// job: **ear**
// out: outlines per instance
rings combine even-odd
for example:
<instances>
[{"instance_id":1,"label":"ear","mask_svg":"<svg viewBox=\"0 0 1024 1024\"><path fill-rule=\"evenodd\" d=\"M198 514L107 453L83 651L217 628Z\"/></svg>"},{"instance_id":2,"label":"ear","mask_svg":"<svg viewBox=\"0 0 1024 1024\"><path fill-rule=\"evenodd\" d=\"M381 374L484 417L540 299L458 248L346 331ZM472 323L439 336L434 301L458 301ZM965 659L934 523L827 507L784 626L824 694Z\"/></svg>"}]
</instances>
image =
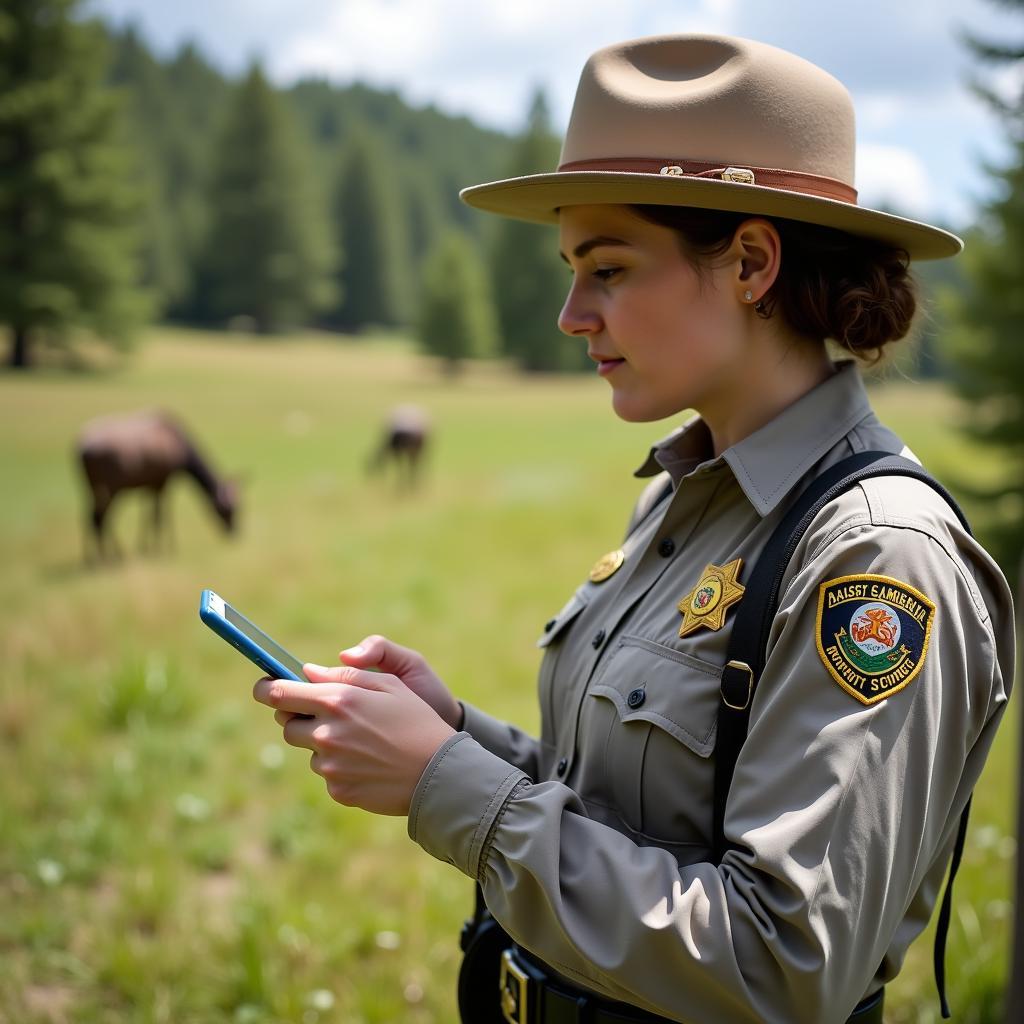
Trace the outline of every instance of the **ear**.
<instances>
[{"instance_id":1,"label":"ear","mask_svg":"<svg viewBox=\"0 0 1024 1024\"><path fill-rule=\"evenodd\" d=\"M741 223L734 234L731 254L734 258L735 274L735 286L737 297L740 301L751 305L761 300L776 281L780 269L782 252L781 240L777 228L770 221L762 218L752 218ZM746 297L748 291L751 297Z\"/></svg>"}]
</instances>

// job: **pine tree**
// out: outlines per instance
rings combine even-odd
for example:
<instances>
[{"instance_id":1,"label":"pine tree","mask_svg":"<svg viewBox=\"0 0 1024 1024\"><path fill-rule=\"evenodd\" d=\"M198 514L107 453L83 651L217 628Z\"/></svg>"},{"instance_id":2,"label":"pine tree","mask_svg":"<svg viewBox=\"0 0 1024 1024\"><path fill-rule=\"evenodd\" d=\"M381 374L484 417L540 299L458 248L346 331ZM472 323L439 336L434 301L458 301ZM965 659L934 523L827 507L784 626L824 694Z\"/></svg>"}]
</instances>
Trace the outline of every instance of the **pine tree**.
<instances>
[{"instance_id":1,"label":"pine tree","mask_svg":"<svg viewBox=\"0 0 1024 1024\"><path fill-rule=\"evenodd\" d=\"M143 231L142 281L154 291L158 315L192 319L196 264L207 229L205 190L209 179L210 161L229 88L225 79L209 65L192 44L185 44L169 62L158 59L132 26L110 34L112 57L108 80L124 94L137 160L140 190L144 198L141 227Z\"/></svg>"},{"instance_id":2,"label":"pine tree","mask_svg":"<svg viewBox=\"0 0 1024 1024\"><path fill-rule=\"evenodd\" d=\"M417 333L423 350L444 358L448 374L460 370L462 359L493 355L496 349L496 324L487 278L474 243L462 232L456 229L449 229L438 242L426 261Z\"/></svg>"},{"instance_id":3,"label":"pine tree","mask_svg":"<svg viewBox=\"0 0 1024 1024\"><path fill-rule=\"evenodd\" d=\"M173 130L177 119L178 108L168 86L165 71L133 28L111 38L113 52L109 74L109 82L123 91L133 138L142 143L137 146L137 186L142 198L142 217L141 282L152 290L158 313L175 301L180 301L190 286L190 271L187 252L180 236L182 225L179 204L170 201L170 182L180 180L181 141Z\"/></svg>"},{"instance_id":4,"label":"pine tree","mask_svg":"<svg viewBox=\"0 0 1024 1024\"><path fill-rule=\"evenodd\" d=\"M306 323L333 298L330 275L336 258L327 229L323 203L306 173L308 157L304 143L278 97L269 86L259 66L254 66L238 88L229 110L216 159L210 198L211 221L201 261L201 307L213 318L222 322L238 316L251 318L259 332L281 331Z\"/></svg>"},{"instance_id":5,"label":"pine tree","mask_svg":"<svg viewBox=\"0 0 1024 1024\"><path fill-rule=\"evenodd\" d=\"M568 283L567 271L559 256L556 228L509 219L502 221L494 231L491 265L493 286L503 349L525 371L581 369L588 365L584 347L565 338L557 328L557 319L564 301ZM558 159L558 144L551 131L544 93L537 92L532 100L526 129L518 141L508 176L554 170Z\"/></svg>"},{"instance_id":6,"label":"pine tree","mask_svg":"<svg viewBox=\"0 0 1024 1024\"><path fill-rule=\"evenodd\" d=\"M77 20L79 0L20 0L0 8L0 321L8 325L12 339L9 365L22 369L32 363L34 342L72 344L74 326L90 328L101 340L120 347L128 346L146 307L133 287L137 274L133 222L138 204L130 186L131 167L121 135L120 111L115 95L102 86L106 56L101 28Z\"/></svg>"},{"instance_id":7,"label":"pine tree","mask_svg":"<svg viewBox=\"0 0 1024 1024\"><path fill-rule=\"evenodd\" d=\"M404 200L386 150L366 129L357 129L339 174L333 207L335 228L345 259L338 278L341 300L328 319L331 324L349 330L358 330L374 325L394 326L409 322L409 271L410 261Z\"/></svg>"},{"instance_id":8,"label":"pine tree","mask_svg":"<svg viewBox=\"0 0 1024 1024\"><path fill-rule=\"evenodd\" d=\"M992 172L999 183L999 194L985 208L980 219L984 229L969 236L963 258L966 283L961 295L950 299L955 326L951 345L957 391L970 403L971 417L967 430L971 437L1002 450L1005 462L1000 485L982 492L989 515L980 525L987 545L1007 572L1014 576L1024 548L1024 347L1021 343L1021 325L1024 321L1024 96L997 99L1011 140L1012 156L1004 169ZM979 57L1000 64L1024 68L1024 45L989 44L974 40L971 46ZM1002 5L1024 10L1023 0L1001 0ZM978 87L982 95L992 95L985 87Z\"/></svg>"}]
</instances>

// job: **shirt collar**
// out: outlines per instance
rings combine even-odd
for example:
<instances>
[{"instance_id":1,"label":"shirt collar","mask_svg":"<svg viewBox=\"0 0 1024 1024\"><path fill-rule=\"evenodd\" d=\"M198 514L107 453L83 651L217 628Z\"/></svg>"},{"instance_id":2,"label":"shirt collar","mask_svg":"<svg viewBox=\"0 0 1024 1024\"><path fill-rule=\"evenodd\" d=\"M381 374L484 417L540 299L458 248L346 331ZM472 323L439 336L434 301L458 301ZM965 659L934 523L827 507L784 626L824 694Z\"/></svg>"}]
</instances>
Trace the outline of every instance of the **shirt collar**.
<instances>
[{"instance_id":1,"label":"shirt collar","mask_svg":"<svg viewBox=\"0 0 1024 1024\"><path fill-rule=\"evenodd\" d=\"M860 374L852 360L836 364L835 372L820 384L788 406L766 425L728 449L717 459L713 457L709 431L701 418L695 417L653 446L647 458L635 475L645 478L667 470L676 485L687 475L703 465L727 464L752 505L762 517L769 514L811 468L861 421L874 416Z\"/></svg>"}]
</instances>

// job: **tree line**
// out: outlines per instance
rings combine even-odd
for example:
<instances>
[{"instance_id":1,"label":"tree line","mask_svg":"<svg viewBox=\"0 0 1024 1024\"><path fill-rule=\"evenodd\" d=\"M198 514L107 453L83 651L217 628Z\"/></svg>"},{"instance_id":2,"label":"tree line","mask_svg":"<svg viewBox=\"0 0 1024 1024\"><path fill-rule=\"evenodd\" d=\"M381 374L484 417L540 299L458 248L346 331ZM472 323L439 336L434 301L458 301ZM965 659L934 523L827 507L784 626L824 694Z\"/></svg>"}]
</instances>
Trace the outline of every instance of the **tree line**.
<instances>
[{"instance_id":1,"label":"tree line","mask_svg":"<svg viewBox=\"0 0 1024 1024\"><path fill-rule=\"evenodd\" d=\"M0 4L0 319L10 338L9 366L28 367L36 346L71 346L83 328L112 345L126 347L147 318L278 333L306 325L356 334L378 326L414 328L423 345L456 369L464 358L502 354L528 370L574 369L587 365L582 346L562 342L554 325L567 283L551 228L480 215L458 202L458 188L470 183L555 167L558 152L542 94L534 97L523 132L515 138L429 108L413 109L392 92L307 78L286 89L273 88L257 63L237 82L226 78L191 44L160 60L132 28L117 31L83 16L81 0L8 0ZM1001 115L1012 153L1004 166L990 170L998 189L969 231L965 258L916 267L931 306L918 344L918 376L946 376L968 401L971 434L1005 454L1006 479L984 493L989 520L983 532L1005 567L1014 569L1024 546L1024 352L1019 339L1024 293L1024 95L977 86ZM992 81L1019 82L1024 43L967 39L978 63L1001 71ZM1024 0L992 0L1020 16Z\"/></svg>"},{"instance_id":2,"label":"tree line","mask_svg":"<svg viewBox=\"0 0 1024 1024\"><path fill-rule=\"evenodd\" d=\"M531 370L567 369L584 365L577 347L560 343L555 322L564 286L564 273L550 274L556 245L549 227L497 225L458 201L458 189L466 184L536 169L536 156L553 168L558 153L542 95L535 97L522 136L512 137L430 108L414 109L393 92L311 78L284 89L273 88L257 63L239 80L227 79L190 43L162 60L132 27L119 30L83 18L81 0L22 0L0 6L0 259L7 269L0 287L0 320L11 328L11 365L29 366L34 344L68 345L82 326L114 345L127 346L145 318L279 334L306 325L353 334L379 327L417 328L424 345L454 366L464 357L502 354ZM525 301L509 301L506 273L510 265Z\"/></svg>"}]
</instances>

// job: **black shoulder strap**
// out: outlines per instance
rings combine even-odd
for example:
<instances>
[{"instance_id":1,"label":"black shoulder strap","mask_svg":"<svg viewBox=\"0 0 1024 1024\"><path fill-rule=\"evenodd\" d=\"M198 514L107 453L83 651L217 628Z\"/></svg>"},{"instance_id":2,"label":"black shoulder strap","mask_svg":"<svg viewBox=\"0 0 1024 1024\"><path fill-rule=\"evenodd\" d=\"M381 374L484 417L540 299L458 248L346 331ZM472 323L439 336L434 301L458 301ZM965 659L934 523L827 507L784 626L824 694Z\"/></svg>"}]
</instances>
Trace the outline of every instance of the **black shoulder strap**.
<instances>
[{"instance_id":1,"label":"black shoulder strap","mask_svg":"<svg viewBox=\"0 0 1024 1024\"><path fill-rule=\"evenodd\" d=\"M766 660L767 643L779 600L779 590L789 562L802 536L824 506L863 479L880 476L904 476L918 479L932 487L946 500L969 533L969 524L953 497L916 462L890 453L867 450L847 457L820 475L798 497L767 542L745 584L744 599L738 604L722 676L715 751L715 780L713 814L713 854L719 863L729 847L724 835L725 807L738 755L746 737L752 699ZM969 799L962 814L936 934L935 969L944 1019L950 1016L944 989L944 952L950 914L953 882L962 853L970 804Z\"/></svg>"}]
</instances>

